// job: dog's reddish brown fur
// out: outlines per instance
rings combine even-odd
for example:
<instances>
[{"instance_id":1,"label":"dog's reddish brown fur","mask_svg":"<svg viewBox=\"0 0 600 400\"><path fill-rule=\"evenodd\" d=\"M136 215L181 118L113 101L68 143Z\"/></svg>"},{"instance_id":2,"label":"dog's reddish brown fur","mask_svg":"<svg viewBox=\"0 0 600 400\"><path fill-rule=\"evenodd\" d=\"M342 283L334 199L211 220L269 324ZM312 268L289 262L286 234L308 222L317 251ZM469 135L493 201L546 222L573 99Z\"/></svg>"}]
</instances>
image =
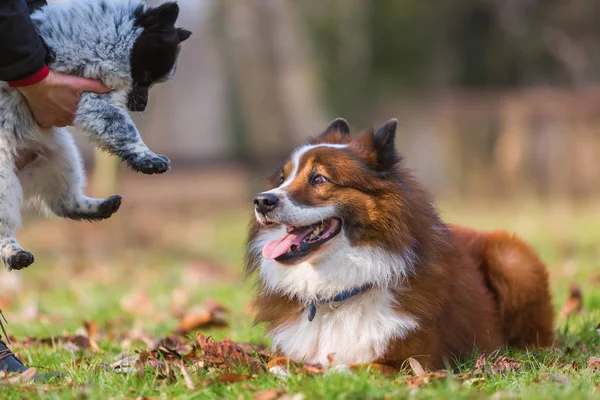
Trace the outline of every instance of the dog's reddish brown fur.
<instances>
[{"instance_id":1,"label":"dog's reddish brown fur","mask_svg":"<svg viewBox=\"0 0 600 400\"><path fill-rule=\"evenodd\" d=\"M407 357L414 357L430 367L443 367L444 361L451 355L467 354L474 348L487 353L501 346L507 345L522 346L549 346L553 341L553 312L548 285L548 277L545 266L529 246L513 235L503 232L486 233L452 225L449 235L456 252L445 256L439 265L432 266L430 275L411 278L408 284L412 290L398 296L402 309L427 318L427 323L422 325L424 332L413 335L405 340L399 340L392 344L388 352L379 362L399 366ZM427 294L432 292L438 294L434 299Z\"/></svg>"},{"instance_id":2,"label":"dog's reddish brown fur","mask_svg":"<svg viewBox=\"0 0 600 400\"><path fill-rule=\"evenodd\" d=\"M487 353L503 345L526 346L549 346L553 339L553 313L546 269L532 248L515 236L504 232L481 232L458 226L446 225L441 221L426 192L397 161L397 156L379 142L373 132L365 132L354 138L335 130L329 130L312 143L348 143L350 151L342 152L329 148L316 148L303 156L299 176L317 170L326 172L336 184L313 190L300 179L292 184L289 190L297 201L309 205L334 203L342 206L346 221L352 221L346 232L354 246L371 245L379 246L391 252L401 252L410 247L416 256L414 272L401 283L390 286L398 302L397 312L416 317L420 328L404 339L393 339L383 357L372 362L398 367L411 356L430 368L442 368L456 356L469 355L476 349ZM259 291L256 301L257 322L266 322L271 331L300 317L304 306L298 301L276 293ZM251 226L250 241L263 228L255 222ZM259 266L255 256L250 255L248 266L251 272ZM280 173L271 179L271 186L276 188ZM282 173L289 173L290 165L285 165Z\"/></svg>"}]
</instances>

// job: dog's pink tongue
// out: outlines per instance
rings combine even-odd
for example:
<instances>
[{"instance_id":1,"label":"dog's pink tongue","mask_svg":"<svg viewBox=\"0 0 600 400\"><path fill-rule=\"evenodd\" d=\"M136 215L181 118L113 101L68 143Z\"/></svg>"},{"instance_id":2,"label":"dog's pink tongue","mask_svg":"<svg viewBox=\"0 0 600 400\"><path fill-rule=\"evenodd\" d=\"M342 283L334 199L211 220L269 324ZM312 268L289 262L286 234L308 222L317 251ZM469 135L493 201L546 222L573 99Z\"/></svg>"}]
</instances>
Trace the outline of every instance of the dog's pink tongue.
<instances>
[{"instance_id":1,"label":"dog's pink tongue","mask_svg":"<svg viewBox=\"0 0 600 400\"><path fill-rule=\"evenodd\" d=\"M262 254L264 258L269 259L273 259L277 258L286 253L289 248L293 245L301 246L299 245L305 237L312 229L310 226L305 228L297 229L291 233L287 233L284 237L278 240L274 240L267 243L262 250Z\"/></svg>"}]
</instances>

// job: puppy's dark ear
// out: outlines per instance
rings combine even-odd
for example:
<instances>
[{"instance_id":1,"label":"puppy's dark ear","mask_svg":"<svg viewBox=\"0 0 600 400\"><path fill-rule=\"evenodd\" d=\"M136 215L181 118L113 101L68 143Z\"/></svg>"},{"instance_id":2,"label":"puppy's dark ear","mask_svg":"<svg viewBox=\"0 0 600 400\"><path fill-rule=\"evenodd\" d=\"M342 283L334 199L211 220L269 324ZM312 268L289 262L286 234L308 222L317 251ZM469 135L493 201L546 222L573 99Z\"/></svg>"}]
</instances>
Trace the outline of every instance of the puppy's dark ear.
<instances>
[{"instance_id":1,"label":"puppy's dark ear","mask_svg":"<svg viewBox=\"0 0 600 400\"><path fill-rule=\"evenodd\" d=\"M179 13L179 7L177 3L173 2L168 2L163 4L162 4L155 9L157 13L157 17L161 24L166 25L174 25L178 17Z\"/></svg>"},{"instance_id":2,"label":"puppy's dark ear","mask_svg":"<svg viewBox=\"0 0 600 400\"><path fill-rule=\"evenodd\" d=\"M192 32L182 28L177 28L177 32L179 40L179 42L182 42L188 39L192 34Z\"/></svg>"},{"instance_id":3,"label":"puppy's dark ear","mask_svg":"<svg viewBox=\"0 0 600 400\"><path fill-rule=\"evenodd\" d=\"M394 118L388 121L376 131L373 137L373 141L377 156L377 169L381 171L385 171L389 170L399 161L399 157L396 151L394 143L398 120Z\"/></svg>"},{"instance_id":4,"label":"puppy's dark ear","mask_svg":"<svg viewBox=\"0 0 600 400\"><path fill-rule=\"evenodd\" d=\"M345 136L350 134L350 128L346 120L342 118L337 118L333 121L332 121L322 134L322 136L330 134L335 132L339 132L342 136Z\"/></svg>"},{"instance_id":5,"label":"puppy's dark ear","mask_svg":"<svg viewBox=\"0 0 600 400\"><path fill-rule=\"evenodd\" d=\"M174 26L179 14L179 7L177 3L173 2L168 2L155 7L148 8L146 11L142 11L138 16L138 24L146 28L154 28L158 29L162 27L170 26Z\"/></svg>"}]
</instances>

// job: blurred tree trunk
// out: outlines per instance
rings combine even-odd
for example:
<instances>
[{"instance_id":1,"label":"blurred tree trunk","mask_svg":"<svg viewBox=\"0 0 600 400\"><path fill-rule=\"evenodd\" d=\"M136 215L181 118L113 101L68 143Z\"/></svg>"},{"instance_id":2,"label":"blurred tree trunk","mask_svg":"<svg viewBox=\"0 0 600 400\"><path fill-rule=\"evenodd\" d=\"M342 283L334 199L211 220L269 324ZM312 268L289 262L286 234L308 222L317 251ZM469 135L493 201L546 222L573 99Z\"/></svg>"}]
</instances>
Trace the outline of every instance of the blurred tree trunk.
<instances>
[{"instance_id":1,"label":"blurred tree trunk","mask_svg":"<svg viewBox=\"0 0 600 400\"><path fill-rule=\"evenodd\" d=\"M119 160L117 157L111 156L107 153L96 149L94 151L94 169L92 175L92 191L95 196L100 197L106 197L116 193L117 189L118 175Z\"/></svg>"},{"instance_id":2,"label":"blurred tree trunk","mask_svg":"<svg viewBox=\"0 0 600 400\"><path fill-rule=\"evenodd\" d=\"M514 101L512 102L504 102L499 110L500 118L500 129L499 136L494 149L494 161L497 177L502 184L498 189L502 194L509 193L529 193L525 183L526 168L524 166L528 149L527 148L529 129L529 122L528 118L530 113L527 107L522 102Z\"/></svg>"},{"instance_id":3,"label":"blurred tree trunk","mask_svg":"<svg viewBox=\"0 0 600 400\"><path fill-rule=\"evenodd\" d=\"M374 112L375 102L373 101L374 85L371 62L372 58L370 23L372 3L367 0L337 0L336 4L338 17L338 35L340 46L337 53L338 68L350 74L350 85L348 96L350 115L345 117L353 120L352 124L356 126L370 126L376 122L372 120ZM359 104L357 99L366 98L371 100L363 101Z\"/></svg>"},{"instance_id":4,"label":"blurred tree trunk","mask_svg":"<svg viewBox=\"0 0 600 400\"><path fill-rule=\"evenodd\" d=\"M241 120L242 138L246 145L241 151L241 156L262 174L265 168L270 168L306 136L318 133L324 126L318 112L319 108L310 56L303 35L299 34L298 14L292 1L263 1L257 2L233 0L227 0L220 3L223 22L223 52L232 76L233 93L237 98Z\"/></svg>"},{"instance_id":5,"label":"blurred tree trunk","mask_svg":"<svg viewBox=\"0 0 600 400\"><path fill-rule=\"evenodd\" d=\"M374 20L373 9L377 6L367 0L335 0L323 2L297 2L305 27L308 31L316 54L314 59L319 68L320 78L320 92L333 115L330 117L346 117L353 126L361 127L373 125L373 111L378 108L373 95L376 91L377 83L375 79L372 62L374 53L372 32Z\"/></svg>"}]
</instances>

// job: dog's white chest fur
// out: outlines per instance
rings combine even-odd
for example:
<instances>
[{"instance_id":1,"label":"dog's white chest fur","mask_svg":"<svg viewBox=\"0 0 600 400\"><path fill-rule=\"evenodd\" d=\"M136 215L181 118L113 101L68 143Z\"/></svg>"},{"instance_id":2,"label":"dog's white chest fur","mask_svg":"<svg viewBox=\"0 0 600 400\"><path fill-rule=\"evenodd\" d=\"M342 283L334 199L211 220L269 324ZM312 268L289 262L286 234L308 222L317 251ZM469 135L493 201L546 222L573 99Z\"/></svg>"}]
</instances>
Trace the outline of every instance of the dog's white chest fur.
<instances>
[{"instance_id":1,"label":"dog's white chest fur","mask_svg":"<svg viewBox=\"0 0 600 400\"><path fill-rule=\"evenodd\" d=\"M313 363L329 364L328 355L332 358L333 364L338 365L372 362L384 354L391 340L395 338L405 337L408 333L418 328L417 321L412 317L400 314L394 308L394 297L386 290L373 289L365 293L333 305L334 309L328 304L318 305L316 315L313 321L308 321L308 310L304 311L298 321L273 331L273 343L288 357L296 361L303 361Z\"/></svg>"}]
</instances>

